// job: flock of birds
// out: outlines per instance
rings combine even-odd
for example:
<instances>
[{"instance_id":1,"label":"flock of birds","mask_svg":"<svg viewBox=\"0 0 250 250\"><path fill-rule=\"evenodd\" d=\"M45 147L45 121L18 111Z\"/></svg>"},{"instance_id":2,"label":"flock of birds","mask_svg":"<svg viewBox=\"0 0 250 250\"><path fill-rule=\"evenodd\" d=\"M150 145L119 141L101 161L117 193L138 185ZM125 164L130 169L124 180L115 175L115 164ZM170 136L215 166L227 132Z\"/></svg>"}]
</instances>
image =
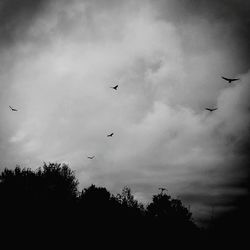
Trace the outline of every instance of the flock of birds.
<instances>
[{"instance_id":1,"label":"flock of birds","mask_svg":"<svg viewBox=\"0 0 250 250\"><path fill-rule=\"evenodd\" d=\"M223 79L229 83L231 83L235 81L240 80L239 78L227 78L222 76L222 80ZM216 110L218 109L216 108L205 108L205 110L207 110L211 112L215 111ZM11 111L15 112L18 111L17 109L10 106L8 107L12 110ZM117 90L118 89L118 85L114 85L116 86L109 87L112 88L113 90ZM91 160L95 158L95 155L91 156L87 156L87 158ZM113 132L109 134L107 134L107 137L111 137L115 134ZM162 192L166 190L165 188L160 188L160 189Z\"/></svg>"},{"instance_id":2,"label":"flock of birds","mask_svg":"<svg viewBox=\"0 0 250 250\"><path fill-rule=\"evenodd\" d=\"M222 76L221 78L228 82L229 83L231 83L235 81L240 80L239 78L227 78ZM211 112L215 111L216 110L218 109L216 108L205 108L205 110L207 110Z\"/></svg>"},{"instance_id":3,"label":"flock of birds","mask_svg":"<svg viewBox=\"0 0 250 250\"><path fill-rule=\"evenodd\" d=\"M15 112L19 111L17 109L12 107L13 106L9 106L10 110L14 112ZM117 90L118 89L118 85L113 86L109 87L113 89L113 90ZM87 156L87 158L91 160L95 158L94 154L93 156ZM113 132L109 134L107 134L107 137L111 137L115 134Z\"/></svg>"}]
</instances>

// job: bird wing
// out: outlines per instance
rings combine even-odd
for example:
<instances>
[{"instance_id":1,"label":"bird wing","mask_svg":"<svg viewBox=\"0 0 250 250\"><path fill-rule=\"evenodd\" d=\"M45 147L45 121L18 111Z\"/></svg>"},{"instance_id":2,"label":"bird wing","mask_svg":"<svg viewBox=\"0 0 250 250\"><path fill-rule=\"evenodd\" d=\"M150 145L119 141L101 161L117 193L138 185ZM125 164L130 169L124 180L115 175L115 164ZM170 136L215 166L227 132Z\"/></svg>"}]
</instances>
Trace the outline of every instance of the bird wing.
<instances>
[{"instance_id":1,"label":"bird wing","mask_svg":"<svg viewBox=\"0 0 250 250\"><path fill-rule=\"evenodd\" d=\"M224 80L229 81L236 81L240 79L238 78L230 78L222 77Z\"/></svg>"},{"instance_id":2,"label":"bird wing","mask_svg":"<svg viewBox=\"0 0 250 250\"><path fill-rule=\"evenodd\" d=\"M235 79L229 79L232 81L236 81L240 79L238 78L233 78Z\"/></svg>"},{"instance_id":3,"label":"bird wing","mask_svg":"<svg viewBox=\"0 0 250 250\"><path fill-rule=\"evenodd\" d=\"M229 81L231 80L227 78L222 76L222 80L223 79L227 81Z\"/></svg>"},{"instance_id":4,"label":"bird wing","mask_svg":"<svg viewBox=\"0 0 250 250\"><path fill-rule=\"evenodd\" d=\"M9 106L12 111L19 111L17 109L13 108L10 106Z\"/></svg>"}]
</instances>

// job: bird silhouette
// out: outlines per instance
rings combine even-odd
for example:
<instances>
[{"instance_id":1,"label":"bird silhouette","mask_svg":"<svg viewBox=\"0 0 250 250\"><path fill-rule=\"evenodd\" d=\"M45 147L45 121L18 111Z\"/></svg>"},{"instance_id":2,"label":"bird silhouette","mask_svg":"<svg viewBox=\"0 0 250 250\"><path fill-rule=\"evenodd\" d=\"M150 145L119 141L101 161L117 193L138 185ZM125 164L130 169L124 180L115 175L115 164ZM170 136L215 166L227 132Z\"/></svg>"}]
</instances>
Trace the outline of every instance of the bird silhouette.
<instances>
[{"instance_id":1,"label":"bird silhouette","mask_svg":"<svg viewBox=\"0 0 250 250\"><path fill-rule=\"evenodd\" d=\"M109 87L115 90L117 90L118 86L119 85L115 85L117 86Z\"/></svg>"},{"instance_id":2,"label":"bird silhouette","mask_svg":"<svg viewBox=\"0 0 250 250\"><path fill-rule=\"evenodd\" d=\"M109 134L108 133L107 137L111 137L115 134L113 133Z\"/></svg>"},{"instance_id":3,"label":"bird silhouette","mask_svg":"<svg viewBox=\"0 0 250 250\"><path fill-rule=\"evenodd\" d=\"M211 112L215 111L216 110L218 109L216 108L207 108L205 109Z\"/></svg>"},{"instance_id":4,"label":"bird silhouette","mask_svg":"<svg viewBox=\"0 0 250 250\"><path fill-rule=\"evenodd\" d=\"M19 111L17 109L13 108L10 106L9 106L12 111Z\"/></svg>"},{"instance_id":5,"label":"bird silhouette","mask_svg":"<svg viewBox=\"0 0 250 250\"><path fill-rule=\"evenodd\" d=\"M86 158L91 159L92 159L96 156L89 156Z\"/></svg>"},{"instance_id":6,"label":"bird silhouette","mask_svg":"<svg viewBox=\"0 0 250 250\"><path fill-rule=\"evenodd\" d=\"M234 81L241 80L238 78L227 78L222 76L222 79L226 80L229 84L230 83Z\"/></svg>"}]
</instances>

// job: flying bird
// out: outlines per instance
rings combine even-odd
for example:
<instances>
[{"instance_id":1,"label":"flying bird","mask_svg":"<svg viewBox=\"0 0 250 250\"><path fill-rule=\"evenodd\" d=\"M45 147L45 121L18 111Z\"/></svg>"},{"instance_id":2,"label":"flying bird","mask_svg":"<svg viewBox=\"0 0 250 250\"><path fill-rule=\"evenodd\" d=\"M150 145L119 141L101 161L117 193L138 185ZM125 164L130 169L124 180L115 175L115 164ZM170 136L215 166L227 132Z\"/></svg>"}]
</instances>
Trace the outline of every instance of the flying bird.
<instances>
[{"instance_id":1,"label":"flying bird","mask_svg":"<svg viewBox=\"0 0 250 250\"><path fill-rule=\"evenodd\" d=\"M108 133L107 137L111 137L115 134L113 133L109 134Z\"/></svg>"},{"instance_id":2,"label":"flying bird","mask_svg":"<svg viewBox=\"0 0 250 250\"><path fill-rule=\"evenodd\" d=\"M17 109L13 108L10 106L8 107L13 111L19 111Z\"/></svg>"},{"instance_id":3,"label":"flying bird","mask_svg":"<svg viewBox=\"0 0 250 250\"><path fill-rule=\"evenodd\" d=\"M222 80L223 79L227 81L229 82L227 83L230 83L234 81L241 80L238 78L227 78L222 76Z\"/></svg>"},{"instance_id":4,"label":"flying bird","mask_svg":"<svg viewBox=\"0 0 250 250\"><path fill-rule=\"evenodd\" d=\"M88 156L87 158L92 160L95 156Z\"/></svg>"},{"instance_id":5,"label":"flying bird","mask_svg":"<svg viewBox=\"0 0 250 250\"><path fill-rule=\"evenodd\" d=\"M218 109L216 108L207 108L205 109L211 112L215 111L216 110Z\"/></svg>"},{"instance_id":6,"label":"flying bird","mask_svg":"<svg viewBox=\"0 0 250 250\"><path fill-rule=\"evenodd\" d=\"M118 86L119 85L115 85L117 86L109 87L115 90L117 90Z\"/></svg>"}]
</instances>

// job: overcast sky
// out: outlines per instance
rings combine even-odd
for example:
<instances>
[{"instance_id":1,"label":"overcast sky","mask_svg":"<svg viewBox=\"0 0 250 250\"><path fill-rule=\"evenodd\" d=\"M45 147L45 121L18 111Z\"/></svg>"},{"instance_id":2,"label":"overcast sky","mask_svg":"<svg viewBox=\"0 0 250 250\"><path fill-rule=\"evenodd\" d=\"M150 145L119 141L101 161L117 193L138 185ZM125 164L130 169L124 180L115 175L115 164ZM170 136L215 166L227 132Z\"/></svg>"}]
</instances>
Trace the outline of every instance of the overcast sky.
<instances>
[{"instance_id":1,"label":"overcast sky","mask_svg":"<svg viewBox=\"0 0 250 250\"><path fill-rule=\"evenodd\" d=\"M0 0L0 113L1 117L0 136L0 167L14 168L16 164L35 169L44 162L55 162L66 163L75 170L81 188L94 184L104 186L114 193L119 192L123 186L128 185L139 201L148 202L153 194L157 193L159 187L166 186L171 195L181 198L186 205L190 205L195 218L200 221L208 220L212 209L218 214L233 208L246 193L250 146L249 142L250 48L249 14L250 4L248 0L184 0L180 1L168 0L137 1L93 0L38 0ZM239 77L240 81L229 84L220 77ZM205 111L206 107L217 107L216 112ZM17 108L19 112L10 112L9 105ZM117 92L109 87L119 83ZM88 155L96 155L93 160L87 159ZM114 136L107 139L107 134L112 132Z\"/></svg>"}]
</instances>

